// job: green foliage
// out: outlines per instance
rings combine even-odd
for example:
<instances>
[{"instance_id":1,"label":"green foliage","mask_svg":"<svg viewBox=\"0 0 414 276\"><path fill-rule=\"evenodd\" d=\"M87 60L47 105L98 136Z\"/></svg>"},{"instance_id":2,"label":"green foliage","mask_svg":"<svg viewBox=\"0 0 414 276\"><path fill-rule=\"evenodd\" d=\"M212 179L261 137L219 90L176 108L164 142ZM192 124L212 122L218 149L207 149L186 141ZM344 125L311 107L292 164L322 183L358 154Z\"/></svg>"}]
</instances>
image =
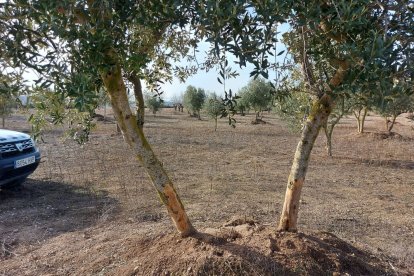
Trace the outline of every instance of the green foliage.
<instances>
[{"instance_id":1,"label":"green foliage","mask_svg":"<svg viewBox=\"0 0 414 276\"><path fill-rule=\"evenodd\" d=\"M254 109L258 116L264 110L270 108L272 104L272 100L274 92L274 88L267 82L262 78L258 77L258 78L251 80L248 85L242 88L240 93L243 99L241 103Z\"/></svg>"},{"instance_id":2,"label":"green foliage","mask_svg":"<svg viewBox=\"0 0 414 276\"><path fill-rule=\"evenodd\" d=\"M39 87L36 87L32 92L31 100L36 112L30 116L29 121L32 125L32 134L36 140L42 139L42 134L44 130L49 128L53 125L66 125L67 127L66 135L73 138L76 141L81 144L88 142L90 132L95 126L92 120L92 113L88 112L80 111L76 108L76 103L72 101L62 98L60 94L52 90Z\"/></svg>"},{"instance_id":3,"label":"green foliage","mask_svg":"<svg viewBox=\"0 0 414 276\"><path fill-rule=\"evenodd\" d=\"M217 122L218 118L222 116L223 113L225 113L226 108L223 102L223 100L214 93L208 96L206 100L204 105L204 109L209 117L215 121L215 131L217 128Z\"/></svg>"},{"instance_id":4,"label":"green foliage","mask_svg":"<svg viewBox=\"0 0 414 276\"><path fill-rule=\"evenodd\" d=\"M383 89L381 94L377 97L377 101L375 103L374 110L386 118L388 117L395 118L403 113L410 112L414 112L414 87L410 86L407 82L399 80L395 80L393 83Z\"/></svg>"},{"instance_id":5,"label":"green foliage","mask_svg":"<svg viewBox=\"0 0 414 276\"><path fill-rule=\"evenodd\" d=\"M304 122L309 115L310 109L312 104L312 100L309 94L305 92L299 91L292 91L289 96L279 100L275 102L275 106L273 109L278 116L284 120L292 131L297 132L301 130Z\"/></svg>"},{"instance_id":6,"label":"green foliage","mask_svg":"<svg viewBox=\"0 0 414 276\"><path fill-rule=\"evenodd\" d=\"M243 117L245 114L245 112L247 112L250 110L249 95L247 92L247 89L241 89L238 94L239 99L236 102L236 108L235 106L236 111L240 113Z\"/></svg>"},{"instance_id":7,"label":"green foliage","mask_svg":"<svg viewBox=\"0 0 414 276\"><path fill-rule=\"evenodd\" d=\"M154 116L160 109L162 107L163 101L160 97L156 95L152 95L147 93L144 97L145 97L145 104L151 111Z\"/></svg>"},{"instance_id":8,"label":"green foliage","mask_svg":"<svg viewBox=\"0 0 414 276\"><path fill-rule=\"evenodd\" d=\"M190 85L191 86L188 86L184 94L183 103L184 107L188 109L189 111L193 113L194 116L198 116L200 119L200 111L202 108L205 101L206 95L204 89L198 88L195 87Z\"/></svg>"},{"instance_id":9,"label":"green foliage","mask_svg":"<svg viewBox=\"0 0 414 276\"><path fill-rule=\"evenodd\" d=\"M12 107L16 106L16 100L6 94L0 94L0 117L4 118L3 119L3 120L12 113Z\"/></svg>"}]
</instances>

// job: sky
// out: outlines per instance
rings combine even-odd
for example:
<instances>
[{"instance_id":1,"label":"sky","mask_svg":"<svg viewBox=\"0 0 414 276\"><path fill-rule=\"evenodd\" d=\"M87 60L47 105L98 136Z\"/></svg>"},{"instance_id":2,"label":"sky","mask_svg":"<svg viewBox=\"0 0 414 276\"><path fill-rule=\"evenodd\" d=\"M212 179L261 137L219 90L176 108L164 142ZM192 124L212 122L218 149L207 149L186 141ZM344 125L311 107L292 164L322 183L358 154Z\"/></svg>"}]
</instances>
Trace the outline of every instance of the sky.
<instances>
[{"instance_id":1,"label":"sky","mask_svg":"<svg viewBox=\"0 0 414 276\"><path fill-rule=\"evenodd\" d=\"M173 79L172 83L166 83L161 86L163 90L163 99L167 101L171 100L174 96L178 96L184 92L187 86L191 85L196 87L205 89L208 92L214 92L218 95L224 96L224 86L217 81L219 74L217 69L213 69L208 72L200 71L197 74L190 77L182 84L177 78ZM235 58L233 55L229 54L227 58L229 59L229 66L240 74L238 77L226 80L226 91L230 89L235 93L247 84L250 80L250 73L255 67L248 63L247 66L240 69L239 65L234 63ZM209 43L201 43L198 49L200 54L197 58L203 60L202 54L209 49ZM280 39L282 34L288 30L289 26L288 24L284 24L279 27L278 39ZM277 47L278 47L277 52L287 49L282 43L278 42ZM269 72L269 79L275 79L275 72ZM278 57L278 61L282 62L285 55L284 54Z\"/></svg>"},{"instance_id":2,"label":"sky","mask_svg":"<svg viewBox=\"0 0 414 276\"><path fill-rule=\"evenodd\" d=\"M173 97L181 95L185 91L187 86L191 85L198 88L202 88L208 92L213 92L219 95L224 95L224 86L218 82L217 78L219 75L218 68L213 68L207 72L203 71L199 71L198 73L188 78L185 82L181 82L176 78L174 78L172 83L166 83L161 86L163 90L163 98L168 101ZM247 84L249 80L250 73L253 69L253 66L249 64L241 69L238 64L234 64L234 56L229 56L229 66L234 70L238 72L239 76L235 78L226 79L226 88L227 92L230 88L233 92L237 92L241 88ZM200 46L200 52L203 52L208 49L207 43Z\"/></svg>"}]
</instances>

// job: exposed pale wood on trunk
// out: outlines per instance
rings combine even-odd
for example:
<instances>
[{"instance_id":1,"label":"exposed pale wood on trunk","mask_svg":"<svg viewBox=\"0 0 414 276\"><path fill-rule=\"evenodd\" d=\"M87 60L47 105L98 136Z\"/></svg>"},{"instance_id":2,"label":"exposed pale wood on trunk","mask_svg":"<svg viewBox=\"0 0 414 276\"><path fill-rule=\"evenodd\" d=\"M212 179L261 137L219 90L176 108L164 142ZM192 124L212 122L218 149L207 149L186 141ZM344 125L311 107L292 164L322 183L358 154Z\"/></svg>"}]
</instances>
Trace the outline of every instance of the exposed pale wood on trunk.
<instances>
[{"instance_id":1,"label":"exposed pale wood on trunk","mask_svg":"<svg viewBox=\"0 0 414 276\"><path fill-rule=\"evenodd\" d=\"M305 179L311 153L313 146L321 127L325 124L328 117L331 111L332 105L332 100L329 95L325 94L320 100L316 100L313 104L313 111L308 118L303 129L300 141L297 146L293 162L288 180L287 188L282 212L278 229L280 231L297 231L297 222L301 192Z\"/></svg>"},{"instance_id":2,"label":"exposed pale wood on trunk","mask_svg":"<svg viewBox=\"0 0 414 276\"><path fill-rule=\"evenodd\" d=\"M332 92L332 88L339 86L342 82L346 74L350 64L346 61L338 61L339 65L334 76L330 79L329 84L325 86L325 93L318 99L314 101L311 112L307 119L302 132L301 138L297 146L294 158L288 180L284 203L278 228L278 231L297 231L297 223L301 191L304 184L307 170L312 149L321 127L325 125L333 107L333 101L330 95Z\"/></svg>"}]
</instances>

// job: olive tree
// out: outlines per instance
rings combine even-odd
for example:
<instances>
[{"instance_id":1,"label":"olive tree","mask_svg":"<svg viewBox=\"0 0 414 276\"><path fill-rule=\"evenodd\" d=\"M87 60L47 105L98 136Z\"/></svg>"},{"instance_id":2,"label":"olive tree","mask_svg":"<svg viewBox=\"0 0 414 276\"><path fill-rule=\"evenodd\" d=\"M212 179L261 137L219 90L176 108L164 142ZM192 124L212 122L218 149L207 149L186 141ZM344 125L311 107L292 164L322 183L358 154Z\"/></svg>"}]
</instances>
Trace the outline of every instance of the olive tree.
<instances>
[{"instance_id":1,"label":"olive tree","mask_svg":"<svg viewBox=\"0 0 414 276\"><path fill-rule=\"evenodd\" d=\"M391 132L395 123L397 117L403 113L414 112L414 89L403 80L394 80L393 83L389 83L378 97L374 107L374 110L378 112L384 119L385 123L385 129L387 132Z\"/></svg>"},{"instance_id":2,"label":"olive tree","mask_svg":"<svg viewBox=\"0 0 414 276\"><path fill-rule=\"evenodd\" d=\"M174 61L182 58L191 59L187 45L193 45L196 38L191 38L185 27L189 23L190 5L171 1L157 1L127 2L95 0L80 1L24 0L12 0L1 3L0 10L2 16L0 20L2 56L11 60L14 67L28 67L42 77L35 81L37 85L44 88L53 86L56 104L71 109L76 109L84 116L81 123L86 126L72 133L77 137L86 137L91 127L87 122L97 105L98 91L102 86L109 97L114 114L126 142L146 170L161 200L166 207L179 232L183 235L189 235L195 232L170 178L145 137L143 126L144 101L142 95L141 81L144 80L151 89L158 93L160 83L169 80L174 73L181 73L181 69L171 65ZM133 112L129 105L126 85L127 81L133 84L137 105L137 112ZM64 123L66 112L55 112L55 123ZM31 122L40 124L44 117L37 116ZM48 107L39 104L38 108L47 111Z\"/></svg>"},{"instance_id":3,"label":"olive tree","mask_svg":"<svg viewBox=\"0 0 414 276\"><path fill-rule=\"evenodd\" d=\"M239 90L238 95L239 98L236 103L235 110L240 113L241 116L245 116L246 114L250 109L251 108L249 102L247 91L247 90L243 88Z\"/></svg>"},{"instance_id":4,"label":"olive tree","mask_svg":"<svg viewBox=\"0 0 414 276\"><path fill-rule=\"evenodd\" d=\"M205 101L206 95L204 89L198 88L195 87L191 85L187 87L185 92L183 98L184 107L190 112L192 112L192 115L201 119L200 112L202 108Z\"/></svg>"},{"instance_id":5,"label":"olive tree","mask_svg":"<svg viewBox=\"0 0 414 276\"><path fill-rule=\"evenodd\" d=\"M150 110L154 116L159 110L162 106L162 104L163 102L161 98L156 95L145 94L145 97L144 95L146 105Z\"/></svg>"},{"instance_id":6,"label":"olive tree","mask_svg":"<svg viewBox=\"0 0 414 276\"><path fill-rule=\"evenodd\" d=\"M209 117L213 119L215 123L215 132L217 129L217 123L218 119L225 111L225 107L221 98L219 97L214 93L211 93L207 98L204 105L204 109L208 116Z\"/></svg>"},{"instance_id":7,"label":"olive tree","mask_svg":"<svg viewBox=\"0 0 414 276\"><path fill-rule=\"evenodd\" d=\"M7 68L5 68L6 63L3 59L4 64L0 64L0 116L2 119L2 127L5 128L6 119L12 112L12 108L17 106L20 102L19 97L22 93L27 92L27 87L24 85L21 74L21 71L17 70L14 70L10 72L7 72Z\"/></svg>"},{"instance_id":8,"label":"olive tree","mask_svg":"<svg viewBox=\"0 0 414 276\"><path fill-rule=\"evenodd\" d=\"M261 117L262 111L267 110L271 106L274 89L265 79L259 77L252 80L246 86L241 89L241 93L243 97L242 105L246 101L248 106L254 109L256 116L256 121L262 118Z\"/></svg>"},{"instance_id":9,"label":"olive tree","mask_svg":"<svg viewBox=\"0 0 414 276\"><path fill-rule=\"evenodd\" d=\"M247 15L234 14L231 10L204 22L210 38L214 43L218 55L224 51L235 53L241 66L251 61L255 66L254 75L269 76L269 69L283 70L284 66L277 63L272 67L268 57L273 53L273 46L276 35L276 27L279 23L290 22L291 29L286 34L289 38L288 49L296 63L300 64L302 73L312 100L309 115L306 120L297 146L288 180L284 203L278 228L281 231L296 231L300 199L308 167L313 146L321 128L325 125L334 107L336 96L344 90L358 91L362 83L374 84L383 81L378 71L384 68L384 64L391 68L398 68L398 74L410 75L410 82L413 78L412 64L403 61L408 57L412 57L411 36L414 29L413 14L413 7L404 2L380 1L374 2L366 0L349 2L349 1L322 2L314 0L305 3L296 1L282 1L268 5L260 3L254 4L256 24L262 27L252 32L244 28ZM274 86L278 89L277 82Z\"/></svg>"}]
</instances>

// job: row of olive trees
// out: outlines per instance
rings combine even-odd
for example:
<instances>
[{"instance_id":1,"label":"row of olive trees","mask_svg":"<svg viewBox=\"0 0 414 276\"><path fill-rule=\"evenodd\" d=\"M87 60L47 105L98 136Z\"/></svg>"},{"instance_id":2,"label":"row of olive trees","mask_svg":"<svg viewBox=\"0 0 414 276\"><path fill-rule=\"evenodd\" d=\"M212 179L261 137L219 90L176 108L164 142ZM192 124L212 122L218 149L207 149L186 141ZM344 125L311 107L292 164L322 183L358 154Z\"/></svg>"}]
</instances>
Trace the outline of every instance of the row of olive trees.
<instances>
[{"instance_id":1,"label":"row of olive trees","mask_svg":"<svg viewBox=\"0 0 414 276\"><path fill-rule=\"evenodd\" d=\"M226 110L225 104L221 98L214 93L207 95L204 89L195 87L190 85L187 88L183 96L183 105L192 116L201 119L201 110L204 110L209 118L213 119L215 123L215 130L217 130L217 124L218 118L222 116Z\"/></svg>"},{"instance_id":2,"label":"row of olive trees","mask_svg":"<svg viewBox=\"0 0 414 276\"><path fill-rule=\"evenodd\" d=\"M295 152L288 180L278 231L296 231L301 194L305 179L313 146L321 128L325 125L340 95L346 90L352 93L360 92L367 97L371 94L379 95L381 87L391 79L413 81L413 64L410 60L413 55L412 39L414 29L413 6L404 1L369 0L351 1L294 1L290 0L272 1L177 1L163 0L128 2L124 3L111 0L70 1L34 0L9 1L0 4L0 33L1 63L5 62L14 67L28 67L37 72L40 77L36 85L47 87L53 85L58 102L64 105L69 103L80 112L89 116L96 100L96 91L103 87L110 99L115 116L123 134L124 139L148 174L158 195L168 211L178 231L183 235L192 235L196 232L173 185L172 181L147 140L142 126L144 111L144 103L140 81L145 80L156 93L161 83L170 80L173 74L182 79L195 72L192 68L209 69L216 64L220 64L220 83L226 84L225 79L230 76L227 55L232 54L237 58L237 66L244 67L249 63L255 66L250 75L269 78L269 70L283 70L287 68L276 63L274 57L278 25L289 22L291 29L287 31L286 44L295 64L300 66L312 103ZM212 43L205 64L198 64L194 54L201 41ZM137 109L134 113L129 106L126 79L132 83L137 101ZM195 67L173 65L177 59L197 63ZM226 90L225 99L227 107L234 107L232 93ZM87 135L89 131L88 119L82 131ZM39 109L48 110L48 106L39 106ZM60 117L55 122L62 122L64 118Z\"/></svg>"},{"instance_id":3,"label":"row of olive trees","mask_svg":"<svg viewBox=\"0 0 414 276\"><path fill-rule=\"evenodd\" d=\"M273 103L275 89L270 84L270 83L259 77L252 80L244 87L239 91L237 99L235 103L235 111L238 111L243 117L246 111L253 109L256 115L255 122L256 122L262 119L262 112L266 110L270 110ZM217 124L218 118L223 116L229 111L222 98L218 97L214 92L207 96L204 89L193 87L195 86L188 86L183 97L184 106L192 116L200 118L200 111L204 110L208 116L215 121L215 131L217 128Z\"/></svg>"},{"instance_id":4,"label":"row of olive trees","mask_svg":"<svg viewBox=\"0 0 414 276\"><path fill-rule=\"evenodd\" d=\"M328 156L332 156L332 138L334 129L345 115L351 115L355 116L357 125L356 131L363 134L365 121L368 111L372 111L378 114L384 118L385 126L384 131L391 132L398 116L404 113L414 112L414 87L410 87L406 82L393 82L388 84L390 85L379 93L365 94L359 91L353 93L345 90L341 93L337 95L336 103L325 125L323 126L326 138L326 147ZM290 86L291 92L288 97L285 97L275 102L275 112L288 123L293 131L299 130L303 127L303 123L310 114L310 105L312 100L303 81L300 80L299 74L298 70L293 70L292 75L291 82L295 84Z\"/></svg>"}]
</instances>

